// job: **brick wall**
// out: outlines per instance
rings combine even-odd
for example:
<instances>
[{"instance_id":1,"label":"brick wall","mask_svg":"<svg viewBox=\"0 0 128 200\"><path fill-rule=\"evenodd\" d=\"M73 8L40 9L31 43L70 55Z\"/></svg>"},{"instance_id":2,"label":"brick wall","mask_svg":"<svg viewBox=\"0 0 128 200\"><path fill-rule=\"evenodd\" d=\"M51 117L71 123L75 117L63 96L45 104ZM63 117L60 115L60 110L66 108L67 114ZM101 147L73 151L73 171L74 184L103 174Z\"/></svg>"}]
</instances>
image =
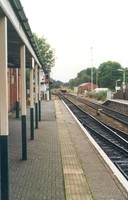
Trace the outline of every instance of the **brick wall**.
<instances>
[{"instance_id":1,"label":"brick wall","mask_svg":"<svg viewBox=\"0 0 128 200\"><path fill-rule=\"evenodd\" d=\"M16 107L17 94L17 90L16 75L16 68L8 68L8 110L12 109L13 111ZM19 85L18 90L18 97L20 102L20 74L18 80L19 83L17 84Z\"/></svg>"}]
</instances>

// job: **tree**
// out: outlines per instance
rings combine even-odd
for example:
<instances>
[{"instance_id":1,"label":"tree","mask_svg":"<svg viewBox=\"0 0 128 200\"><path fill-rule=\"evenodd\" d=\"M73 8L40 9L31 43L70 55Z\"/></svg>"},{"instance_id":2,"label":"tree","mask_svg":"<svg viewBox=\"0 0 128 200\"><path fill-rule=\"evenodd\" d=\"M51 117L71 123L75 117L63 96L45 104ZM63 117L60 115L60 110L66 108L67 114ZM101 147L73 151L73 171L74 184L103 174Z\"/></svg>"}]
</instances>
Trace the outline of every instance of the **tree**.
<instances>
[{"instance_id":1,"label":"tree","mask_svg":"<svg viewBox=\"0 0 128 200\"><path fill-rule=\"evenodd\" d=\"M34 38L37 45L42 59L43 65L43 69L44 69L49 72L50 72L52 67L54 66L55 62L55 50L49 45L44 37L39 38L37 35L37 34L34 33L33 36L34 34Z\"/></svg>"},{"instance_id":2,"label":"tree","mask_svg":"<svg viewBox=\"0 0 128 200\"><path fill-rule=\"evenodd\" d=\"M98 69L98 79L99 87L106 87L112 89L116 88L115 87L115 84L116 80L120 79L121 78L120 74L121 73L117 70L122 68L120 64L117 62L116 62L109 61L105 62L101 64L100 65Z\"/></svg>"},{"instance_id":3,"label":"tree","mask_svg":"<svg viewBox=\"0 0 128 200\"><path fill-rule=\"evenodd\" d=\"M70 79L69 82L69 88L73 89L75 86L75 80L74 79Z\"/></svg>"},{"instance_id":4,"label":"tree","mask_svg":"<svg viewBox=\"0 0 128 200\"><path fill-rule=\"evenodd\" d=\"M77 80L78 78L77 83L81 84L86 82L90 82L90 73L88 76L87 71L85 68L84 70L80 71L77 75Z\"/></svg>"},{"instance_id":5,"label":"tree","mask_svg":"<svg viewBox=\"0 0 128 200\"><path fill-rule=\"evenodd\" d=\"M79 84L91 82L91 68L88 68L83 70L78 73L76 78L75 79L71 79L69 82L69 86L72 90L75 86L81 85ZM93 67L93 83L96 84L96 70L97 72L96 68Z\"/></svg>"},{"instance_id":6,"label":"tree","mask_svg":"<svg viewBox=\"0 0 128 200\"><path fill-rule=\"evenodd\" d=\"M110 61L105 62L101 63L99 67L97 68L93 67L93 83L97 85L99 86L97 87L105 87L110 89L115 90L116 80L119 80L120 78L120 82L117 84L121 86L123 81L123 71L125 71L125 83L127 88L128 86L127 87L128 79L128 68L125 67L125 68L121 66L118 62ZM78 73L76 78L69 80L68 85L69 83L69 88L73 89L74 87L79 85L83 83L91 82L91 68L87 68L79 72ZM119 70L120 68L121 70L121 71Z\"/></svg>"},{"instance_id":7,"label":"tree","mask_svg":"<svg viewBox=\"0 0 128 200\"><path fill-rule=\"evenodd\" d=\"M51 88L61 88L61 87L63 84L63 82L62 82L58 80L59 81L53 80L51 84Z\"/></svg>"}]
</instances>

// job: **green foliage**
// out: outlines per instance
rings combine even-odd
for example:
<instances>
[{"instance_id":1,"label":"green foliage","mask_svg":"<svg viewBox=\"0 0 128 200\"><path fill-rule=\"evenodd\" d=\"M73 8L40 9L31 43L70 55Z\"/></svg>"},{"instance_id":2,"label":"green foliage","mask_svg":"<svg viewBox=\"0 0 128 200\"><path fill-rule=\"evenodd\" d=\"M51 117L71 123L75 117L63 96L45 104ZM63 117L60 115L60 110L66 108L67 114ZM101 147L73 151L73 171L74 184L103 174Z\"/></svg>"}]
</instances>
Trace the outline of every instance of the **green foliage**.
<instances>
[{"instance_id":1,"label":"green foliage","mask_svg":"<svg viewBox=\"0 0 128 200\"><path fill-rule=\"evenodd\" d=\"M99 92L87 92L86 96L88 96L90 98L94 98L98 100L99 101L105 101L107 96L107 91L101 91Z\"/></svg>"},{"instance_id":2,"label":"green foliage","mask_svg":"<svg viewBox=\"0 0 128 200\"><path fill-rule=\"evenodd\" d=\"M70 79L69 82L69 88L72 89L76 86L76 84L75 79Z\"/></svg>"},{"instance_id":3,"label":"green foliage","mask_svg":"<svg viewBox=\"0 0 128 200\"><path fill-rule=\"evenodd\" d=\"M57 81L53 80L50 87L53 88L57 88L55 89L60 88L61 88L63 84L63 82L59 81Z\"/></svg>"},{"instance_id":4,"label":"green foliage","mask_svg":"<svg viewBox=\"0 0 128 200\"><path fill-rule=\"evenodd\" d=\"M107 92L105 91L99 91L101 92L94 93L94 97L98 100L101 101L105 101L107 96Z\"/></svg>"},{"instance_id":5,"label":"green foliage","mask_svg":"<svg viewBox=\"0 0 128 200\"><path fill-rule=\"evenodd\" d=\"M109 88L113 90L115 87L116 80L120 79L121 77L120 71L117 70L120 69L121 69L121 65L120 64L116 62L108 61L109 62L105 62L101 64L100 65L98 69L98 78L99 86L101 87L105 87Z\"/></svg>"},{"instance_id":6,"label":"green foliage","mask_svg":"<svg viewBox=\"0 0 128 200\"><path fill-rule=\"evenodd\" d=\"M120 79L120 83L117 83L121 85L123 81L123 72L119 71L119 69L125 70L125 80L127 85L128 79L128 68L122 68L122 66L117 62L108 61L101 64L100 65L97 69L95 68L93 68L93 83L97 85L102 88L108 88L112 90L115 90L116 80ZM69 86L72 90L75 86L77 86L83 83L91 82L91 68L88 68L83 70L78 73L76 78L69 81Z\"/></svg>"},{"instance_id":7,"label":"green foliage","mask_svg":"<svg viewBox=\"0 0 128 200\"><path fill-rule=\"evenodd\" d=\"M45 38L43 37L39 38L34 32L33 36L34 34L34 38L39 50L43 64L43 69L46 69L48 72L52 70L50 69L54 66L55 62L55 50L52 48L51 47L47 42Z\"/></svg>"},{"instance_id":8,"label":"green foliage","mask_svg":"<svg viewBox=\"0 0 128 200\"><path fill-rule=\"evenodd\" d=\"M86 83L91 82L91 68L86 68L88 69L85 69L81 71L78 73L76 78L75 79L71 79L69 82L69 88L73 89L74 87L79 85L83 83ZM96 79L95 76L96 72L96 68L93 68L93 77L94 83L96 83Z\"/></svg>"}]
</instances>

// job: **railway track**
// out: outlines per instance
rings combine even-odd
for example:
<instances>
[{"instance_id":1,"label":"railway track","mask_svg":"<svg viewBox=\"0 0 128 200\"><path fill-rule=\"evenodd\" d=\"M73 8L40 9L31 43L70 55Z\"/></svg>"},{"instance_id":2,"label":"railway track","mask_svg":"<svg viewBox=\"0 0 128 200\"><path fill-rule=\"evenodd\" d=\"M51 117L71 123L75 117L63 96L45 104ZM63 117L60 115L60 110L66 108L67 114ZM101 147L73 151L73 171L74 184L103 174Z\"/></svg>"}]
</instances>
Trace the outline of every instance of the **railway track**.
<instances>
[{"instance_id":1,"label":"railway track","mask_svg":"<svg viewBox=\"0 0 128 200\"><path fill-rule=\"evenodd\" d=\"M128 126L128 115L118 112L113 109L107 107L103 105L96 104L85 99L83 99L79 97L69 94L66 95L68 96L78 100L82 103L96 110L100 110L100 112L108 116L113 118L122 123Z\"/></svg>"},{"instance_id":2,"label":"railway track","mask_svg":"<svg viewBox=\"0 0 128 200\"><path fill-rule=\"evenodd\" d=\"M75 105L72 101L67 99L65 96L60 96L59 94L59 96L67 105L77 118L82 124L89 132L94 139L99 145L111 160L117 167L128 181L128 141L122 136L118 135L115 131L111 129L102 123L94 117L83 110L78 106Z\"/></svg>"}]
</instances>

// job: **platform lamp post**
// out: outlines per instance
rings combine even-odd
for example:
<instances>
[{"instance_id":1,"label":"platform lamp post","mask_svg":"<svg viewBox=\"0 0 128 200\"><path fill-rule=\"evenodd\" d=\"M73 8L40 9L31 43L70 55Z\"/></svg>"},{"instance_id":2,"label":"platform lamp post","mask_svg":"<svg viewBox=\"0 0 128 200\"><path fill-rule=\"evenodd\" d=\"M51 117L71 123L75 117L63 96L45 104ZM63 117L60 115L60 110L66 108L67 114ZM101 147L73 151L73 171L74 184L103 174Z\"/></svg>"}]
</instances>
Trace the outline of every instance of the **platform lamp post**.
<instances>
[{"instance_id":1,"label":"platform lamp post","mask_svg":"<svg viewBox=\"0 0 128 200\"><path fill-rule=\"evenodd\" d=\"M93 91L93 48L91 46L91 91Z\"/></svg>"},{"instance_id":2,"label":"platform lamp post","mask_svg":"<svg viewBox=\"0 0 128 200\"><path fill-rule=\"evenodd\" d=\"M122 85L123 89L123 93L125 93L125 69L118 69L118 71L122 71L123 73L123 81Z\"/></svg>"}]
</instances>

